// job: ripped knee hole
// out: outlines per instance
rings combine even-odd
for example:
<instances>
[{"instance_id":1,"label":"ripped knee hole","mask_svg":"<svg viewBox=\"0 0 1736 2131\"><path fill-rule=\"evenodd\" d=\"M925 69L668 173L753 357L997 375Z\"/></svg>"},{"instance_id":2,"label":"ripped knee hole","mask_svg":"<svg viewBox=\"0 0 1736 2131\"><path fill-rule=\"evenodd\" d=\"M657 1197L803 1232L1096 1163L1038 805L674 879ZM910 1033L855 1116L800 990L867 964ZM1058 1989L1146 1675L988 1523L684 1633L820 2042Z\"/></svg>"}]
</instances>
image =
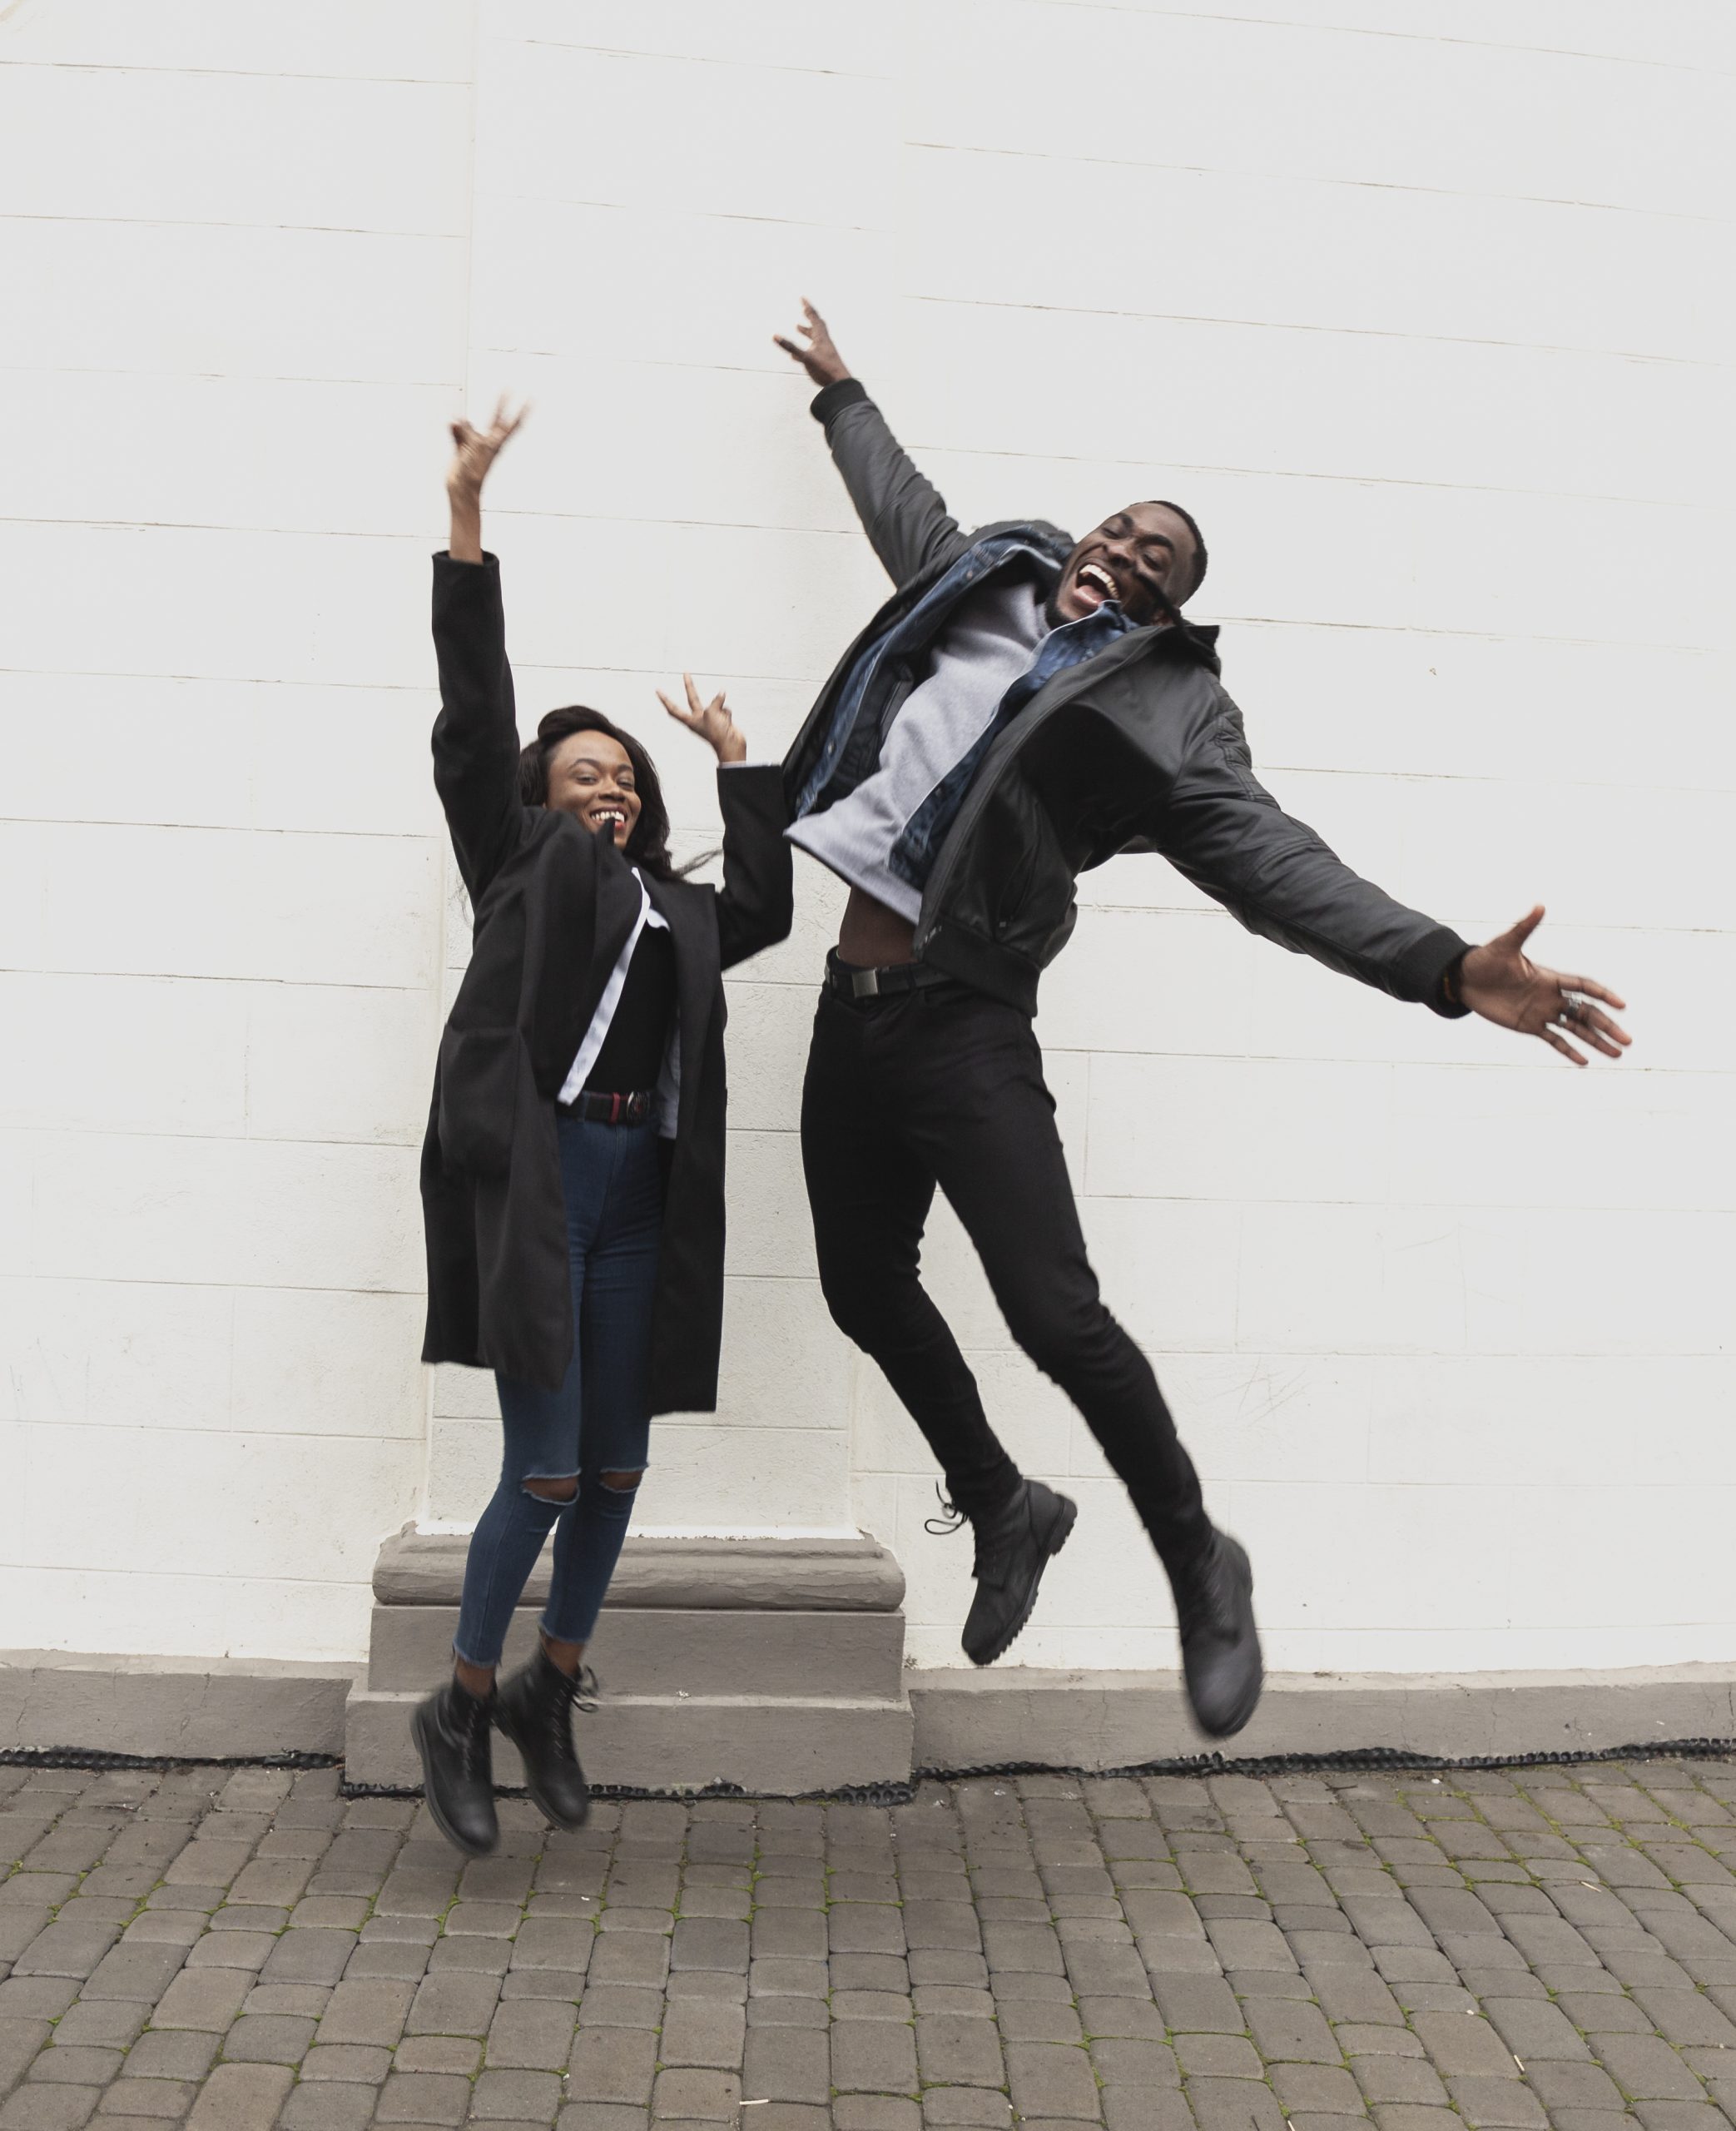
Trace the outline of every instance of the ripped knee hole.
<instances>
[{"instance_id":1,"label":"ripped knee hole","mask_svg":"<svg viewBox=\"0 0 1736 2131\"><path fill-rule=\"evenodd\" d=\"M643 1478L643 1468L632 1471L604 1471L599 1474L600 1485L612 1493L634 1493Z\"/></svg>"},{"instance_id":2,"label":"ripped knee hole","mask_svg":"<svg viewBox=\"0 0 1736 2131\"><path fill-rule=\"evenodd\" d=\"M523 1483L526 1492L546 1501L560 1503L570 1503L576 1498L579 1488L578 1476L573 1475L563 1478L528 1478Z\"/></svg>"}]
</instances>

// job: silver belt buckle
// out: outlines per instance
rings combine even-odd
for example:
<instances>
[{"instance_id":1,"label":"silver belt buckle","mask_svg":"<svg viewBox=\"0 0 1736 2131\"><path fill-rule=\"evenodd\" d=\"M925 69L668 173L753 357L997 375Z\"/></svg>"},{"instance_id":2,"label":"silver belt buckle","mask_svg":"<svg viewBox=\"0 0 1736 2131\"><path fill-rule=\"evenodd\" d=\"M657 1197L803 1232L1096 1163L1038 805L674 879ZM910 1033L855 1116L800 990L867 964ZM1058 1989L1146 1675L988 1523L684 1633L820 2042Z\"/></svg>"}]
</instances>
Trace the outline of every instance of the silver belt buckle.
<instances>
[{"instance_id":1,"label":"silver belt buckle","mask_svg":"<svg viewBox=\"0 0 1736 2131\"><path fill-rule=\"evenodd\" d=\"M880 996L880 972L876 968L851 971L851 981L852 997L858 998Z\"/></svg>"}]
</instances>

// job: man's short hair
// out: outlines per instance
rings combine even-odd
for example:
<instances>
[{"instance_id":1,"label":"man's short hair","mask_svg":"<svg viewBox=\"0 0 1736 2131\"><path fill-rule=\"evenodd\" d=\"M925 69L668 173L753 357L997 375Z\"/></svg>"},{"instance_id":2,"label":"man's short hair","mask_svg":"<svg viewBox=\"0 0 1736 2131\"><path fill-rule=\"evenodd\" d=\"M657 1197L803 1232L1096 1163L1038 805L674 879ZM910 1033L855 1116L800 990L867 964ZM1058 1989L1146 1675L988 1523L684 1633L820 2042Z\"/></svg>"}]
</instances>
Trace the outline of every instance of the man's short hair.
<instances>
[{"instance_id":1,"label":"man's short hair","mask_svg":"<svg viewBox=\"0 0 1736 2131\"><path fill-rule=\"evenodd\" d=\"M1192 580L1176 601L1178 606L1197 592L1206 574L1208 560L1207 544L1197 521L1187 509L1175 502L1166 499L1148 499L1148 505L1168 509L1181 519L1188 529L1195 547L1195 566Z\"/></svg>"}]
</instances>

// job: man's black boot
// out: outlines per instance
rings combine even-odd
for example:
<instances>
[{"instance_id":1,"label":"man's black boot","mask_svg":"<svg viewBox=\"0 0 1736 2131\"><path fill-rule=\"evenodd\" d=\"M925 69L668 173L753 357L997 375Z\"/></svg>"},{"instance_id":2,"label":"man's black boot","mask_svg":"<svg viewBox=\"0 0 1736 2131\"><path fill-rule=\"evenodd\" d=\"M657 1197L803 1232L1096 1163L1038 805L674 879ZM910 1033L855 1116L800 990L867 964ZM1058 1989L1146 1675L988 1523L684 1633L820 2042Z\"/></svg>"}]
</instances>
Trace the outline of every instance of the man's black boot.
<instances>
[{"instance_id":1,"label":"man's black boot","mask_svg":"<svg viewBox=\"0 0 1736 2131\"><path fill-rule=\"evenodd\" d=\"M993 1512L967 1513L975 1533L974 1575L978 1585L962 1635L962 1649L976 1666L987 1666L1002 1656L1024 1627L1034 1607L1041 1577L1049 1559L1063 1547L1077 1518L1077 1504L1036 1480L1021 1479L1012 1498ZM957 1522L935 1523L932 1528L957 1530Z\"/></svg>"},{"instance_id":2,"label":"man's black boot","mask_svg":"<svg viewBox=\"0 0 1736 2131\"><path fill-rule=\"evenodd\" d=\"M1219 1739L1234 1735L1247 1723L1257 1704L1264 1680L1261 1649L1252 1605L1252 1575L1247 1552L1235 1538L1209 1527L1203 1544L1164 1557L1176 1602L1186 1688L1197 1721L1206 1734Z\"/></svg>"},{"instance_id":3,"label":"man's black boot","mask_svg":"<svg viewBox=\"0 0 1736 2131\"><path fill-rule=\"evenodd\" d=\"M494 1721L520 1752L530 1796L548 1820L560 1829L577 1829L588 1818L591 1797L573 1739L572 1710L581 1691L594 1690L594 1676L568 1676L552 1660L541 1645L531 1660L501 1683L496 1696Z\"/></svg>"},{"instance_id":4,"label":"man's black boot","mask_svg":"<svg viewBox=\"0 0 1736 2131\"><path fill-rule=\"evenodd\" d=\"M417 1706L412 1716L411 1731L422 1761L424 1794L431 1815L447 1840L469 1856L490 1854L498 1845L498 1831L493 1785L491 1726L494 1696L478 1697L468 1692L454 1679Z\"/></svg>"}]
</instances>

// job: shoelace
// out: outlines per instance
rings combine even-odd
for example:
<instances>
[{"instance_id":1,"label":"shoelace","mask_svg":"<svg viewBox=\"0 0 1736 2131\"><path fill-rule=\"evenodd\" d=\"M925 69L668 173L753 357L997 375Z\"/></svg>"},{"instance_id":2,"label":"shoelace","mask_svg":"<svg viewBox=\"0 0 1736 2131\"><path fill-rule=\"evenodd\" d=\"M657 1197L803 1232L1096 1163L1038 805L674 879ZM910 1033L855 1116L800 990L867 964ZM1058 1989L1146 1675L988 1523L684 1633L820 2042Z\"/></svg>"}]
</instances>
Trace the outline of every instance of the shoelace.
<instances>
[{"instance_id":1,"label":"shoelace","mask_svg":"<svg viewBox=\"0 0 1736 2131\"><path fill-rule=\"evenodd\" d=\"M943 1514L925 1519L925 1530L937 1536L952 1536L970 1522L974 1524L975 1539L972 1575L976 1581L997 1580L994 1573L1004 1562L1011 1535L1004 1532L990 1536L981 1526L975 1526L969 1513L958 1508L937 1483L935 1492Z\"/></svg>"},{"instance_id":2,"label":"shoelace","mask_svg":"<svg viewBox=\"0 0 1736 2131\"><path fill-rule=\"evenodd\" d=\"M960 1510L949 1498L941 1486L936 1483L935 1493L942 1513L938 1517L931 1517L925 1520L925 1531L937 1536L950 1536L956 1533L968 1520L965 1513Z\"/></svg>"},{"instance_id":3,"label":"shoelace","mask_svg":"<svg viewBox=\"0 0 1736 2131\"><path fill-rule=\"evenodd\" d=\"M596 1712L598 1683L593 1670L581 1664L577 1674L569 1677L551 1666L559 1684L543 1706L543 1714L550 1740L570 1755L573 1751L570 1726L570 1711L575 1708L585 1714Z\"/></svg>"},{"instance_id":4,"label":"shoelace","mask_svg":"<svg viewBox=\"0 0 1736 2131\"><path fill-rule=\"evenodd\" d=\"M464 1772L467 1779L481 1780L489 1773L492 1766L490 1735L493 1714L493 1696L484 1699L459 1696L455 1691L449 1696L449 1729L456 1739Z\"/></svg>"}]
</instances>

